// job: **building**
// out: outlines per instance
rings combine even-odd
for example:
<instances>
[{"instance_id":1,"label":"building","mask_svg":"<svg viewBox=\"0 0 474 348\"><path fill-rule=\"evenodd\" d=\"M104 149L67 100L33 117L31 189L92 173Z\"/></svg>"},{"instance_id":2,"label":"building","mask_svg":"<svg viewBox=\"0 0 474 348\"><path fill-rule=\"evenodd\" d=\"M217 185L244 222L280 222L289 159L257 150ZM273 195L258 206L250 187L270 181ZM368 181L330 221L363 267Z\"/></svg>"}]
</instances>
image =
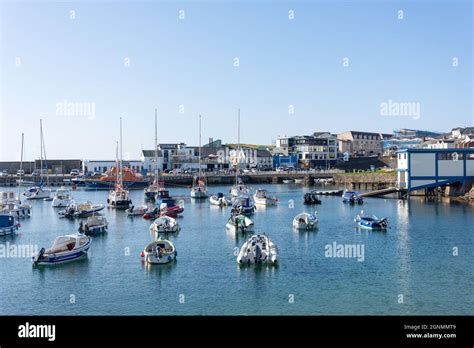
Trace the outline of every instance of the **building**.
<instances>
[{"instance_id":1,"label":"building","mask_svg":"<svg viewBox=\"0 0 474 348\"><path fill-rule=\"evenodd\" d=\"M20 168L20 167L24 170L25 174L30 174L34 171L35 167L35 162L33 161L25 161L22 163L19 161L3 161L5 162L0 162L0 172L4 172L5 171L9 174L15 175Z\"/></svg>"},{"instance_id":2,"label":"building","mask_svg":"<svg viewBox=\"0 0 474 348\"><path fill-rule=\"evenodd\" d=\"M339 150L341 154L347 153L353 156L383 156L384 140L392 138L392 134L387 134L356 131L347 131L337 135Z\"/></svg>"},{"instance_id":3,"label":"building","mask_svg":"<svg viewBox=\"0 0 474 348\"><path fill-rule=\"evenodd\" d=\"M155 172L155 169L159 171L163 170L163 155L161 151L154 152L156 151L152 150L142 150L140 158L141 162L143 163L143 167L146 172L149 173Z\"/></svg>"},{"instance_id":4,"label":"building","mask_svg":"<svg viewBox=\"0 0 474 348\"><path fill-rule=\"evenodd\" d=\"M291 159L291 156L296 155L298 159L298 167L303 168L315 168L326 169L332 167L336 163L338 155L338 143L337 136L327 132L316 132L311 135L299 136L293 136L289 137L285 136L277 138L276 146L273 150L273 155Z\"/></svg>"},{"instance_id":5,"label":"building","mask_svg":"<svg viewBox=\"0 0 474 348\"><path fill-rule=\"evenodd\" d=\"M474 180L474 148L470 149L408 149L399 151L397 155L397 184L399 188L404 188L410 191L441 186L449 185L457 183L462 184L469 180Z\"/></svg>"},{"instance_id":6,"label":"building","mask_svg":"<svg viewBox=\"0 0 474 348\"><path fill-rule=\"evenodd\" d=\"M109 170L117 164L116 160L84 160L82 168L84 173L88 172L103 173ZM140 160L122 160L122 166L130 168L134 172L146 175L146 169L143 162Z\"/></svg>"},{"instance_id":7,"label":"building","mask_svg":"<svg viewBox=\"0 0 474 348\"><path fill-rule=\"evenodd\" d=\"M168 143L164 143L162 144L158 144L158 151L159 149L162 153L163 157L162 167L163 165L163 170L170 169L174 168L173 164L173 160L179 158L179 157L182 153L178 154L179 150L180 150L186 147L186 144L182 143L178 143L172 144Z\"/></svg>"},{"instance_id":8,"label":"building","mask_svg":"<svg viewBox=\"0 0 474 348\"><path fill-rule=\"evenodd\" d=\"M82 160L76 159L56 159L58 160L51 159L43 160L42 163L43 169L47 170L48 174L68 174L74 169L80 170L82 167ZM41 162L38 158L35 162L35 169L41 169Z\"/></svg>"}]
</instances>

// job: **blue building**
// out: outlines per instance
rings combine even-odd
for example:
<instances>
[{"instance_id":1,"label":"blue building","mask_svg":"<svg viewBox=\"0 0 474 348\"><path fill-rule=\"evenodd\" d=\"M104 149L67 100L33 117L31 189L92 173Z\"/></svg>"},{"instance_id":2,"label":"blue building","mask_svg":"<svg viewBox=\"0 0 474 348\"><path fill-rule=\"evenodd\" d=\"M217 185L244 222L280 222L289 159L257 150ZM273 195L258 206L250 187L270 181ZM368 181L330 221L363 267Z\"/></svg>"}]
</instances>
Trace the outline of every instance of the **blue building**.
<instances>
[{"instance_id":1,"label":"blue building","mask_svg":"<svg viewBox=\"0 0 474 348\"><path fill-rule=\"evenodd\" d=\"M297 168L298 162L298 155L294 154L296 155L287 155L289 156L281 155L277 155L273 156L273 164L274 168L283 167L292 167Z\"/></svg>"}]
</instances>

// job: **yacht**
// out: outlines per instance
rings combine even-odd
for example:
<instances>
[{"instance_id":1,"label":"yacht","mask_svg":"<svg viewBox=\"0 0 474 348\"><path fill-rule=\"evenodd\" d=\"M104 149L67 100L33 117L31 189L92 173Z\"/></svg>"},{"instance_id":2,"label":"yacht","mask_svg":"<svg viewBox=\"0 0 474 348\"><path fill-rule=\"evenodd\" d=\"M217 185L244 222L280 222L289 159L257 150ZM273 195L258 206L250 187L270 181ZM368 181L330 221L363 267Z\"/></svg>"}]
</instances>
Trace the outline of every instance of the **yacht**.
<instances>
[{"instance_id":1,"label":"yacht","mask_svg":"<svg viewBox=\"0 0 474 348\"><path fill-rule=\"evenodd\" d=\"M52 203L52 207L66 207L72 202L73 198L70 190L65 187L61 187L55 192Z\"/></svg>"},{"instance_id":2,"label":"yacht","mask_svg":"<svg viewBox=\"0 0 474 348\"><path fill-rule=\"evenodd\" d=\"M272 206L277 204L278 200L277 198L273 196L265 189L258 189L253 196L255 204L255 205Z\"/></svg>"},{"instance_id":3,"label":"yacht","mask_svg":"<svg viewBox=\"0 0 474 348\"><path fill-rule=\"evenodd\" d=\"M249 264L271 264L276 265L279 259L278 250L274 243L264 234L255 234L250 236L247 241L243 244L237 257L237 263L242 265Z\"/></svg>"},{"instance_id":4,"label":"yacht","mask_svg":"<svg viewBox=\"0 0 474 348\"><path fill-rule=\"evenodd\" d=\"M295 216L293 220L293 228L294 228L298 230L311 230L317 227L318 221L316 214L311 214L304 212Z\"/></svg>"}]
</instances>

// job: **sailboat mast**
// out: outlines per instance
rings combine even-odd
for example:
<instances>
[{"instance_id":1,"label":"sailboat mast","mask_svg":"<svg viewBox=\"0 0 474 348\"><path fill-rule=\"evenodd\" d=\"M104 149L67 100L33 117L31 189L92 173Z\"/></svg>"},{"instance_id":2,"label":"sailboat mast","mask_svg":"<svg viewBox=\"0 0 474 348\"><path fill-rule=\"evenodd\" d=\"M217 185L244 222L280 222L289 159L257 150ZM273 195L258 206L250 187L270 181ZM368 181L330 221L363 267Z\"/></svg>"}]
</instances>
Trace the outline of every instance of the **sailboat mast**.
<instances>
[{"instance_id":1,"label":"sailboat mast","mask_svg":"<svg viewBox=\"0 0 474 348\"><path fill-rule=\"evenodd\" d=\"M119 183L119 160L118 149L119 145L117 140L116 142L116 173L116 187Z\"/></svg>"},{"instance_id":2,"label":"sailboat mast","mask_svg":"<svg viewBox=\"0 0 474 348\"><path fill-rule=\"evenodd\" d=\"M155 149L155 183L158 179L158 158L157 139L157 110L155 107L155 145L154 143Z\"/></svg>"},{"instance_id":3,"label":"sailboat mast","mask_svg":"<svg viewBox=\"0 0 474 348\"><path fill-rule=\"evenodd\" d=\"M42 119L40 119L40 182L42 185L43 177L43 140L42 123Z\"/></svg>"},{"instance_id":4,"label":"sailboat mast","mask_svg":"<svg viewBox=\"0 0 474 348\"><path fill-rule=\"evenodd\" d=\"M235 175L236 185L238 184L238 165L240 162L240 107L238 110L238 151L236 161L236 171Z\"/></svg>"},{"instance_id":5,"label":"sailboat mast","mask_svg":"<svg viewBox=\"0 0 474 348\"><path fill-rule=\"evenodd\" d=\"M122 175L122 119L120 116L120 153L119 170L120 168L119 177L120 183L118 184L122 185L123 178Z\"/></svg>"},{"instance_id":6,"label":"sailboat mast","mask_svg":"<svg viewBox=\"0 0 474 348\"><path fill-rule=\"evenodd\" d=\"M21 190L22 178L23 159L24 143L24 133L22 133L21 151L20 169L19 175L18 192L18 198L20 199Z\"/></svg>"},{"instance_id":7,"label":"sailboat mast","mask_svg":"<svg viewBox=\"0 0 474 348\"><path fill-rule=\"evenodd\" d=\"M201 171L201 115L199 115L199 177L201 177L202 176Z\"/></svg>"}]
</instances>

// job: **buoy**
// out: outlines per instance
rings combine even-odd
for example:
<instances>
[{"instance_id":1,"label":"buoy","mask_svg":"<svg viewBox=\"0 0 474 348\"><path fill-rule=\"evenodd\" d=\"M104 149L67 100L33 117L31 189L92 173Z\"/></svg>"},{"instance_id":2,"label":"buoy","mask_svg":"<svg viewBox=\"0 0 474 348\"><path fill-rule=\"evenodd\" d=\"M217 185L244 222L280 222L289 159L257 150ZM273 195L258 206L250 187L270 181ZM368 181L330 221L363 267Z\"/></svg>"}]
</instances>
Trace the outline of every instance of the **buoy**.
<instances>
[{"instance_id":1,"label":"buoy","mask_svg":"<svg viewBox=\"0 0 474 348\"><path fill-rule=\"evenodd\" d=\"M140 255L142 257L146 256L145 255L144 251L142 251Z\"/></svg>"}]
</instances>

